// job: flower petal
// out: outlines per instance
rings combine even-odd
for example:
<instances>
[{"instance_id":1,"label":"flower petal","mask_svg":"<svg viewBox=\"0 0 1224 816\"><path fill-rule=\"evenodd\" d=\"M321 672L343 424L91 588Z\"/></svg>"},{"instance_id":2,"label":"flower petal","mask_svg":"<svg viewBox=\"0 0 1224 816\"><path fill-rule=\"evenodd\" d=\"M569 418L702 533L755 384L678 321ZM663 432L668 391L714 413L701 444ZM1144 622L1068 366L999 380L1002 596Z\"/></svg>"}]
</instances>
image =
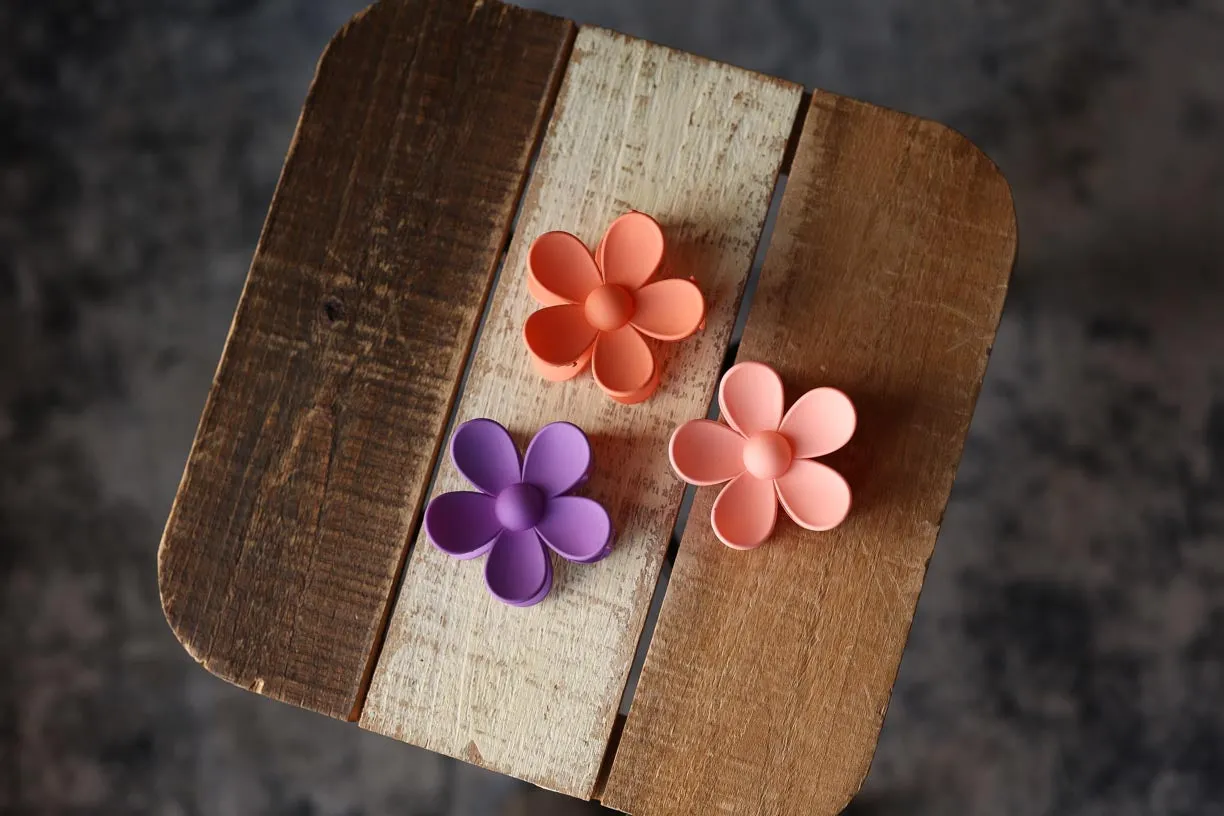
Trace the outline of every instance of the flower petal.
<instances>
[{"instance_id":1,"label":"flower petal","mask_svg":"<svg viewBox=\"0 0 1224 816\"><path fill-rule=\"evenodd\" d=\"M711 513L712 526L719 539L726 545L735 549L751 549L757 547L769 537L775 525L777 513L777 501L772 481L758 479L748 473L742 473L724 487L715 501Z\"/></svg>"},{"instance_id":2,"label":"flower petal","mask_svg":"<svg viewBox=\"0 0 1224 816\"><path fill-rule=\"evenodd\" d=\"M485 564L485 578L488 589L496 597L506 603L517 606L528 606L541 601L551 587L552 575L551 561L534 528L516 532L505 531L495 540Z\"/></svg>"},{"instance_id":3,"label":"flower petal","mask_svg":"<svg viewBox=\"0 0 1224 816\"><path fill-rule=\"evenodd\" d=\"M549 499L544 517L535 529L544 543L565 559L580 563L591 563L605 557L611 550L612 528L611 519L603 506L593 499L577 496L560 496Z\"/></svg>"},{"instance_id":4,"label":"flower petal","mask_svg":"<svg viewBox=\"0 0 1224 816\"><path fill-rule=\"evenodd\" d=\"M678 427L672 436L669 445L669 456L673 468L684 481L697 485L714 485L731 479L745 471L743 455L745 439L725 424L704 419L689 421Z\"/></svg>"},{"instance_id":5,"label":"flower petal","mask_svg":"<svg viewBox=\"0 0 1224 816\"><path fill-rule=\"evenodd\" d=\"M783 417L779 430L790 441L794 457L811 458L832 453L845 445L854 433L856 425L856 411L849 398L842 391L832 388L824 387L809 391L793 404Z\"/></svg>"},{"instance_id":6,"label":"flower petal","mask_svg":"<svg viewBox=\"0 0 1224 816\"><path fill-rule=\"evenodd\" d=\"M609 394L610 398L619 403L626 405L634 405L642 402L649 398L657 389L660 383L660 372L657 365L651 378L645 385L635 391L624 394Z\"/></svg>"},{"instance_id":7,"label":"flower petal","mask_svg":"<svg viewBox=\"0 0 1224 816\"><path fill-rule=\"evenodd\" d=\"M655 363L652 352L636 329L628 325L611 332L600 332L596 340L592 366L594 376L599 385L612 396L626 396L643 388L650 382L655 370Z\"/></svg>"},{"instance_id":8,"label":"flower petal","mask_svg":"<svg viewBox=\"0 0 1224 816\"><path fill-rule=\"evenodd\" d=\"M595 340L597 332L586 320L582 305L562 304L543 308L532 313L524 324L524 336L529 349L542 363L554 366L569 366L580 360L585 352Z\"/></svg>"},{"instance_id":9,"label":"flower petal","mask_svg":"<svg viewBox=\"0 0 1224 816\"><path fill-rule=\"evenodd\" d=\"M428 538L438 549L455 558L468 559L484 554L491 548L502 527L495 514L495 499L483 493L471 492L452 492L442 494L431 500L424 514L424 526Z\"/></svg>"},{"instance_id":10,"label":"flower petal","mask_svg":"<svg viewBox=\"0 0 1224 816\"><path fill-rule=\"evenodd\" d=\"M615 283L631 291L641 288L657 271L662 261L664 252L664 237L660 226L652 217L640 212L632 211L619 217L609 226L596 251L596 260L605 283Z\"/></svg>"},{"instance_id":11,"label":"flower petal","mask_svg":"<svg viewBox=\"0 0 1224 816\"><path fill-rule=\"evenodd\" d=\"M795 522L806 529L821 531L832 529L841 523L848 514L851 504L851 494L849 486L841 475L826 465L806 459L795 459L787 473L775 480L778 497L787 513Z\"/></svg>"},{"instance_id":12,"label":"flower petal","mask_svg":"<svg viewBox=\"0 0 1224 816\"><path fill-rule=\"evenodd\" d=\"M458 426L452 436L450 444L451 458L456 468L472 485L485 494L495 496L504 488L520 481L521 468L517 449L511 437L504 427L492 420L482 418L467 421Z\"/></svg>"},{"instance_id":13,"label":"flower petal","mask_svg":"<svg viewBox=\"0 0 1224 816\"><path fill-rule=\"evenodd\" d=\"M582 304L589 293L601 283L600 275L591 252L581 240L572 234L560 231L555 231L542 234L532 242L528 252L528 284L533 296L546 306L567 303Z\"/></svg>"},{"instance_id":14,"label":"flower petal","mask_svg":"<svg viewBox=\"0 0 1224 816\"><path fill-rule=\"evenodd\" d=\"M784 397L781 379L773 369L759 362L745 362L733 366L723 377L719 387L719 403L723 417L731 427L748 437L760 431L776 431L782 418Z\"/></svg>"},{"instance_id":15,"label":"flower petal","mask_svg":"<svg viewBox=\"0 0 1224 816\"><path fill-rule=\"evenodd\" d=\"M585 370L589 364L594 348L593 342L577 359L571 363L559 366L546 363L533 353L530 353L533 369L543 378L552 382L562 382L572 379Z\"/></svg>"},{"instance_id":16,"label":"flower petal","mask_svg":"<svg viewBox=\"0 0 1224 816\"><path fill-rule=\"evenodd\" d=\"M705 302L701 292L693 282L686 279L674 278L648 284L634 293L636 307L631 323L646 335L665 341L676 341L688 337L697 331L705 317Z\"/></svg>"},{"instance_id":17,"label":"flower petal","mask_svg":"<svg viewBox=\"0 0 1224 816\"><path fill-rule=\"evenodd\" d=\"M554 422L541 429L529 444L524 459L522 480L541 488L549 498L568 492L587 477L591 466L592 456L588 437L576 426L567 422Z\"/></svg>"}]
</instances>

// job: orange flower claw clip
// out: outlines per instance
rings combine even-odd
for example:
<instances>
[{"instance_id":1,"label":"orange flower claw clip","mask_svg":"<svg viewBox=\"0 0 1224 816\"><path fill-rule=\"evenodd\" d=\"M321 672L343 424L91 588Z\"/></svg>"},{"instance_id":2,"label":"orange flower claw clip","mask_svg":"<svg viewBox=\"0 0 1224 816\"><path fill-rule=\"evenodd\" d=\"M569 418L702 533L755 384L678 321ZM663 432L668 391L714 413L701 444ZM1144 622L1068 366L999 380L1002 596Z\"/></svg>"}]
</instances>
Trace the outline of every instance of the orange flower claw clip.
<instances>
[{"instance_id":1,"label":"orange flower claw clip","mask_svg":"<svg viewBox=\"0 0 1224 816\"><path fill-rule=\"evenodd\" d=\"M812 459L838 450L848 442L856 428L856 412L848 396L834 388L817 388L806 393L784 413L783 381L771 367L755 361L735 365L723 376L718 390L721 414L728 424L704 419L690 421L677 428L670 441L669 454L674 471L686 482L703 486L728 482L713 505L711 519L714 532L725 545L738 549L754 549L767 539L775 526L778 503L799 526L818 531L833 529L845 519L851 506L851 490L843 477L831 468Z\"/></svg>"},{"instance_id":2,"label":"orange flower claw clip","mask_svg":"<svg viewBox=\"0 0 1224 816\"><path fill-rule=\"evenodd\" d=\"M612 222L593 254L577 236L559 231L544 233L533 242L528 253L528 289L544 307L528 317L523 332L536 371L551 382L572 379L590 365L596 384L613 399L624 404L642 403L659 387L659 366L645 337L674 342L692 336L703 324L706 306L700 290L691 280L669 279L650 282L663 262L665 246L661 226L647 214L631 211Z\"/></svg>"}]
</instances>

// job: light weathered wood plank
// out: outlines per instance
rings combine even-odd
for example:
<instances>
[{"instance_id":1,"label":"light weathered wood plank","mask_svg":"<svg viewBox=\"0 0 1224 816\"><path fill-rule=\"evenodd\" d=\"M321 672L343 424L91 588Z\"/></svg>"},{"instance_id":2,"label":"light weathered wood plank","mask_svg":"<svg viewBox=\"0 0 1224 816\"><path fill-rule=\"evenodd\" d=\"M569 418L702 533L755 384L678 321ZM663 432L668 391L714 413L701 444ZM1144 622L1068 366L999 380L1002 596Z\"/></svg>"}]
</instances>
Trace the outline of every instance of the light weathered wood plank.
<instances>
[{"instance_id":1,"label":"light weathered wood plank","mask_svg":"<svg viewBox=\"0 0 1224 816\"><path fill-rule=\"evenodd\" d=\"M540 606L510 609L489 597L482 583L482 563L451 561L418 536L360 723L363 727L584 798L592 791L684 487L669 474L665 442L675 422L706 410L802 93L796 86L601 30L581 29L460 404L459 421L484 416L503 422L522 444L544 423L562 419L575 422L591 435L596 462L594 476L583 492L606 504L619 532L613 555L594 566L557 562L553 592ZM533 373L521 334L525 319L536 307L526 288L526 249L543 231L566 229L594 245L613 218L633 207L659 218L669 238L669 262L663 276L694 276L708 299L707 329L680 344L661 344L662 387L648 402L630 408L613 402L595 387L588 373L568 383L547 384ZM465 487L448 462L440 470L435 494Z\"/></svg>"},{"instance_id":2,"label":"light weathered wood plank","mask_svg":"<svg viewBox=\"0 0 1224 816\"><path fill-rule=\"evenodd\" d=\"M866 775L962 448L1001 310L1017 243L1009 188L993 164L964 138L940 125L819 92L811 105L737 359L774 364L787 385L789 402L814 386L844 388L860 409L859 431L846 450L825 460L845 473L855 491L855 507L845 525L829 533L806 533L781 515L773 538L756 551L741 552L722 547L710 529L709 513L718 488L700 488L602 801L632 814L833 814L842 810Z\"/></svg>"},{"instance_id":3,"label":"light weathered wood plank","mask_svg":"<svg viewBox=\"0 0 1224 816\"><path fill-rule=\"evenodd\" d=\"M234 683L334 717L353 717L359 703L467 352L526 177L527 166L560 79L575 29L567 21L485 0L384 0L343 27L322 57L280 180L160 549L159 580L166 617L186 649L209 670Z\"/></svg>"}]
</instances>

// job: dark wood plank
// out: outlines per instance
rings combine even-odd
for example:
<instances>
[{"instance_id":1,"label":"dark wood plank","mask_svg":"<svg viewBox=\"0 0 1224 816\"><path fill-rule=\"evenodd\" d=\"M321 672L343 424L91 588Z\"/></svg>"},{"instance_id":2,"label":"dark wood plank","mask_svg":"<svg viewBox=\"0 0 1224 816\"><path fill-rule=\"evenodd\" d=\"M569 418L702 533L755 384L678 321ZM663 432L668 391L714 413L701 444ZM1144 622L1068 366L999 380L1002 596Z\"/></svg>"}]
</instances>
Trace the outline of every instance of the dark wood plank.
<instances>
[{"instance_id":1,"label":"dark wood plank","mask_svg":"<svg viewBox=\"0 0 1224 816\"><path fill-rule=\"evenodd\" d=\"M486 0L383 0L339 31L322 57L277 189L159 552L159 578L166 617L185 648L210 671L238 685L335 717L355 719L463 366L523 186L529 161L558 86L574 33L570 22Z\"/></svg>"},{"instance_id":2,"label":"dark wood plank","mask_svg":"<svg viewBox=\"0 0 1224 816\"><path fill-rule=\"evenodd\" d=\"M825 460L845 473L855 491L855 507L845 525L829 533L805 532L782 516L772 539L755 551L741 552L722 547L710 529L709 514L717 488L699 490L604 796L604 803L635 814L833 814L842 810L866 775L954 476L998 322L1017 245L1010 189L994 165L963 137L939 125L818 91L812 100L738 358L774 364L788 387L788 403L810 388L829 385L844 389L859 405L859 431L847 449Z\"/></svg>"}]
</instances>

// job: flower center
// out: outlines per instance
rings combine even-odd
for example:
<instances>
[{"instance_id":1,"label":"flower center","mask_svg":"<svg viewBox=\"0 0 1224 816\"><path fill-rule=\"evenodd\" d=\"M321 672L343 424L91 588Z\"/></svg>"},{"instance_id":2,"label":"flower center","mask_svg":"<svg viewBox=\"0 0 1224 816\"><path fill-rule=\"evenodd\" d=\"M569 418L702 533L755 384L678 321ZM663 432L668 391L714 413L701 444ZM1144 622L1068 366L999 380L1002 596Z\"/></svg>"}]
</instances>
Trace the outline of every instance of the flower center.
<instances>
[{"instance_id":1,"label":"flower center","mask_svg":"<svg viewBox=\"0 0 1224 816\"><path fill-rule=\"evenodd\" d=\"M517 483L509 486L502 490L495 500L495 514L498 521L505 529L515 532L526 530L535 526L543 516L545 505L545 495L535 486L527 483Z\"/></svg>"},{"instance_id":2,"label":"flower center","mask_svg":"<svg viewBox=\"0 0 1224 816\"><path fill-rule=\"evenodd\" d=\"M632 295L621 286L614 284L603 284L592 291L587 297L584 305L585 315L589 324L600 331L611 332L623 327L633 317L635 305Z\"/></svg>"},{"instance_id":3,"label":"flower center","mask_svg":"<svg viewBox=\"0 0 1224 816\"><path fill-rule=\"evenodd\" d=\"M745 445L743 456L745 466L749 473L760 479L775 479L783 475L790 467L793 456L791 446L785 437L775 431L760 431L748 439Z\"/></svg>"}]
</instances>

